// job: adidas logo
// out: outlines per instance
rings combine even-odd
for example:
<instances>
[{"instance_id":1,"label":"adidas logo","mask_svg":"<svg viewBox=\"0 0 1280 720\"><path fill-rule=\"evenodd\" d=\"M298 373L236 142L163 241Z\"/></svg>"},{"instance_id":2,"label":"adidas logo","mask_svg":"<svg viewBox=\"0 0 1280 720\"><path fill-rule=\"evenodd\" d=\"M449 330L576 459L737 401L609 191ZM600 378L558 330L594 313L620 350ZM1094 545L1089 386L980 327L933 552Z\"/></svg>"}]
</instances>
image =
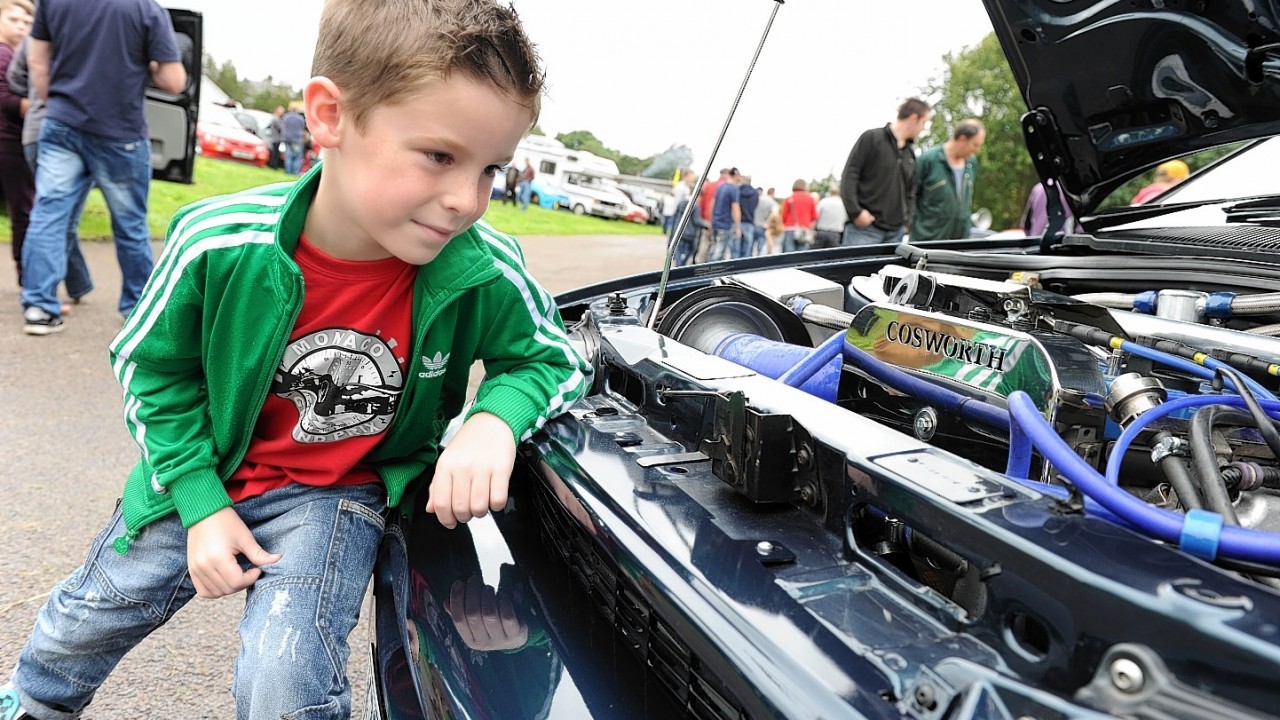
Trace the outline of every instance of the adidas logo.
<instances>
[{"instance_id":1,"label":"adidas logo","mask_svg":"<svg viewBox=\"0 0 1280 720\"><path fill-rule=\"evenodd\" d=\"M437 352L434 357L424 356L420 357L425 371L419 373L419 378L433 378L441 376L445 373L449 359L450 354Z\"/></svg>"}]
</instances>

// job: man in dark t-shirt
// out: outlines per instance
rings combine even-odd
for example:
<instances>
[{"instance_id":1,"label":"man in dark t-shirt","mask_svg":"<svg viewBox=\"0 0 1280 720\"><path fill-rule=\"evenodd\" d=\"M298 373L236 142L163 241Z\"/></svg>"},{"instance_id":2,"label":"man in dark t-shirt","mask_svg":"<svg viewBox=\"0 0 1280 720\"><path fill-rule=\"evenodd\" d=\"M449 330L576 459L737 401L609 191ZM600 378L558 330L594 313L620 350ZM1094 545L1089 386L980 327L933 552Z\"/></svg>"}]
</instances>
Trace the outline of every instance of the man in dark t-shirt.
<instances>
[{"instance_id":1,"label":"man in dark t-shirt","mask_svg":"<svg viewBox=\"0 0 1280 720\"><path fill-rule=\"evenodd\" d=\"M154 263L147 219L147 197L151 170L149 134L144 112L145 90L149 79L160 89L177 95L186 88L186 73L168 12L154 0L43 0L36 11L29 52L29 75L38 96L47 99L47 115L40 134L36 179L36 200L22 257L24 332L34 335L48 335L64 329L56 290L66 271L66 232L70 214L94 182L100 187L109 209L123 282L118 308L126 316L137 303Z\"/></svg>"},{"instance_id":2,"label":"man in dark t-shirt","mask_svg":"<svg viewBox=\"0 0 1280 720\"><path fill-rule=\"evenodd\" d=\"M742 236L741 223L742 219L739 188L740 176L737 168L731 168L725 173L724 181L716 186L711 216L712 244L707 254L706 262L713 262L734 257L734 252Z\"/></svg>"}]
</instances>

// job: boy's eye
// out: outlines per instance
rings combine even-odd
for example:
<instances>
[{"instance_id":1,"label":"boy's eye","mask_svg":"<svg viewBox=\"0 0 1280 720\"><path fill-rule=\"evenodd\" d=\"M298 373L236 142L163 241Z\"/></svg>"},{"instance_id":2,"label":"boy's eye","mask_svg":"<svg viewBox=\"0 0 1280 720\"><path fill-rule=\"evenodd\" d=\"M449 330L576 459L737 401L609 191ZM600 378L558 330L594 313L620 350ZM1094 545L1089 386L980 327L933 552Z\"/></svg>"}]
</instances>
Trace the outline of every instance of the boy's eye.
<instances>
[{"instance_id":1,"label":"boy's eye","mask_svg":"<svg viewBox=\"0 0 1280 720\"><path fill-rule=\"evenodd\" d=\"M484 173L486 176L491 178L500 173L505 173L506 169L505 166L492 165L485 168Z\"/></svg>"},{"instance_id":2,"label":"boy's eye","mask_svg":"<svg viewBox=\"0 0 1280 720\"><path fill-rule=\"evenodd\" d=\"M426 157L434 162L444 165L447 165L451 163L453 159L451 155L445 152L429 151L425 153Z\"/></svg>"}]
</instances>

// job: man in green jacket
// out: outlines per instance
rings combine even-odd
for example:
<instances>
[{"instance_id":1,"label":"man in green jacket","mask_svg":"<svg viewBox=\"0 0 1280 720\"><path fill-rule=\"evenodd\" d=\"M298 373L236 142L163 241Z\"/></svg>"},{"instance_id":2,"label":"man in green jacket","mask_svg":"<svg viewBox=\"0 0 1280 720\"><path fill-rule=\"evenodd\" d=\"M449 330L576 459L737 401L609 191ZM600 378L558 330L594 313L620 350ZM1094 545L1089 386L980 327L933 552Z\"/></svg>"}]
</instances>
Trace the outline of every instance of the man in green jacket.
<instances>
[{"instance_id":1,"label":"man in green jacket","mask_svg":"<svg viewBox=\"0 0 1280 720\"><path fill-rule=\"evenodd\" d=\"M966 119L957 124L950 140L921 154L917 162L915 215L910 229L910 239L915 240L958 239L969 237L977 161L975 156L985 142L985 128L977 119Z\"/></svg>"}]
</instances>

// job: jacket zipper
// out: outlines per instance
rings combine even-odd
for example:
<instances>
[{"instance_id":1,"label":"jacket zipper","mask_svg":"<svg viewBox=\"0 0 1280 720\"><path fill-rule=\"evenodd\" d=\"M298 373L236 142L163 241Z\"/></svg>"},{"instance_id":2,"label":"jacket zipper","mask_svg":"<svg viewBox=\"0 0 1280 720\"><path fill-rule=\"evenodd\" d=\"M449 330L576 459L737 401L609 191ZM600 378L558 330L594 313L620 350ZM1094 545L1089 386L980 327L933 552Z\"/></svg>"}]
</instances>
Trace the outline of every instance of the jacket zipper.
<instances>
[{"instance_id":1,"label":"jacket zipper","mask_svg":"<svg viewBox=\"0 0 1280 720\"><path fill-rule=\"evenodd\" d=\"M277 364L272 364L260 379L256 396L252 420L247 426L247 431L240 439L234 455L235 460L232 471L240 465L247 452L249 444L270 388L271 380L277 369ZM292 301L292 315L285 330L277 341L274 354L270 357L281 358L289 342L290 332L295 325L302 308L302 302L305 291L305 279L299 276L295 281ZM221 478L225 484L227 478Z\"/></svg>"},{"instance_id":2,"label":"jacket zipper","mask_svg":"<svg viewBox=\"0 0 1280 720\"><path fill-rule=\"evenodd\" d=\"M427 331L444 309L458 298L465 289L461 289L453 292L439 302L433 303L434 307L415 327L413 341L411 346L412 352L408 360L405 375L405 393L401 396L402 403L397 406L397 410L386 430L386 437L392 436L400 423L404 413L399 412L400 405L407 404L410 386L416 389L418 385L410 379L414 374L415 363L420 356Z\"/></svg>"}]
</instances>

